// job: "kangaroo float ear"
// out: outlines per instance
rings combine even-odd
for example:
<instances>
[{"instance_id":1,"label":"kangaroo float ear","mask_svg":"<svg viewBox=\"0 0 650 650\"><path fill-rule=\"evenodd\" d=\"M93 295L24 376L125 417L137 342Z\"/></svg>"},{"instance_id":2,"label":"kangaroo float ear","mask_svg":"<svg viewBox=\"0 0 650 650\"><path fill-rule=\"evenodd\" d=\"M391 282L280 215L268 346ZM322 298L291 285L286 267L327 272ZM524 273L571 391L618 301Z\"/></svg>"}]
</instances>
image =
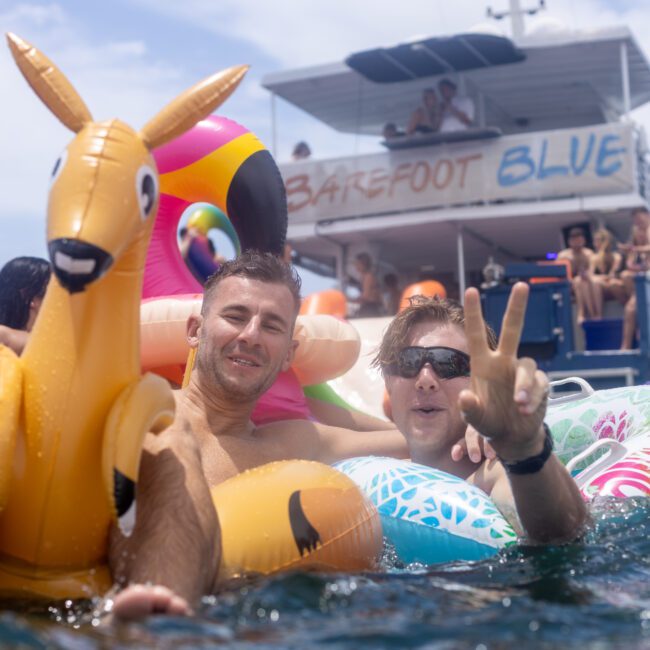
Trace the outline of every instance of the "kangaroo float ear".
<instances>
[{"instance_id":1,"label":"kangaroo float ear","mask_svg":"<svg viewBox=\"0 0 650 650\"><path fill-rule=\"evenodd\" d=\"M68 128L75 133L79 132L85 124L92 121L91 113L75 89L58 67L41 52L15 34L7 33L7 40L14 59L21 72L34 91L55 116Z\"/></svg>"},{"instance_id":2,"label":"kangaroo float ear","mask_svg":"<svg viewBox=\"0 0 650 650\"><path fill-rule=\"evenodd\" d=\"M181 135L192 127L199 121L209 115L231 95L237 87L249 68L246 64L232 67L217 73L196 84L177 97L146 124L140 132L140 136L151 150L164 144Z\"/></svg>"}]
</instances>

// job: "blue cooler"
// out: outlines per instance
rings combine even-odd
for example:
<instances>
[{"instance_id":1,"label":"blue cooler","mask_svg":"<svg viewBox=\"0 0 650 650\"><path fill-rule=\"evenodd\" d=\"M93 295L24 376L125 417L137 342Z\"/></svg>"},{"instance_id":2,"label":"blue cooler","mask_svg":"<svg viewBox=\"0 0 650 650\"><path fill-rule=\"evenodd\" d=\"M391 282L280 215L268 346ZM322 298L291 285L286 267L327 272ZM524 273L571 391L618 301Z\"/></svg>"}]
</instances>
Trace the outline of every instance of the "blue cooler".
<instances>
[{"instance_id":1,"label":"blue cooler","mask_svg":"<svg viewBox=\"0 0 650 650\"><path fill-rule=\"evenodd\" d=\"M583 322L583 327L585 334L585 349L589 351L600 350L618 350L621 346L623 323L623 319L603 319L599 320L589 320Z\"/></svg>"}]
</instances>

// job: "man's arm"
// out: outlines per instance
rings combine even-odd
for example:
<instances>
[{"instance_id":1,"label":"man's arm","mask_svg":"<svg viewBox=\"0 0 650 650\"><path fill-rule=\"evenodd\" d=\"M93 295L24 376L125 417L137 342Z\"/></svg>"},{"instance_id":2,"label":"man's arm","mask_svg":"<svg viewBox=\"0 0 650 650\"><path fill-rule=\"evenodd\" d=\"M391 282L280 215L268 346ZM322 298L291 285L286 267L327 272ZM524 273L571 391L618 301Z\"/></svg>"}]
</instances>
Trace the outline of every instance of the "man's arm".
<instances>
[{"instance_id":1,"label":"man's arm","mask_svg":"<svg viewBox=\"0 0 650 650\"><path fill-rule=\"evenodd\" d=\"M587 520L587 511L577 486L559 460L551 454L545 461L521 463L539 456L545 448L546 435L542 424L546 409L548 381L532 359L516 359L516 353L522 329L528 294L528 286L519 282L512 291L504 319L498 349L490 350L487 344L485 325L481 315L479 294L474 288L465 293L466 330L471 356L471 389L460 393L460 406L468 423L489 440L502 464L502 477L492 477L492 487L486 486L497 501L501 502L507 511L510 504L515 507L525 535L533 543L563 542L573 539L580 534ZM477 484L490 484L485 469L483 477L477 472Z\"/></svg>"},{"instance_id":2,"label":"man's arm","mask_svg":"<svg viewBox=\"0 0 650 650\"><path fill-rule=\"evenodd\" d=\"M572 540L585 524L586 516L584 505L575 500L575 483L557 457L553 453L540 471L534 474L508 476L502 464L498 460L488 461L468 480L488 493L499 509L520 536L527 538L531 543L552 543Z\"/></svg>"},{"instance_id":3,"label":"man's arm","mask_svg":"<svg viewBox=\"0 0 650 650\"><path fill-rule=\"evenodd\" d=\"M298 458L314 460L329 464L352 457L369 455L408 458L408 446L405 438L397 429L373 431L356 431L303 420L289 420L260 427L258 431L276 443L282 451L278 456L284 458Z\"/></svg>"},{"instance_id":4,"label":"man's arm","mask_svg":"<svg viewBox=\"0 0 650 650\"><path fill-rule=\"evenodd\" d=\"M148 435L141 462L136 501L136 523L133 533L127 538L116 529L112 531L109 546L109 561L114 581L121 585L150 584L167 587L177 596L191 604L198 602L201 596L210 591L215 583L220 554L218 521L202 466L198 445L192 433L172 428L156 436ZM145 594L141 587L131 588L132 593L127 590L115 599L114 613L119 617L127 618L158 611L162 599L168 605L164 610L178 613L176 602L171 598L163 599L153 586Z\"/></svg>"},{"instance_id":5,"label":"man's arm","mask_svg":"<svg viewBox=\"0 0 650 650\"><path fill-rule=\"evenodd\" d=\"M318 420L322 424L341 428L350 429L354 431L377 431L381 430L392 431L396 429L395 425L391 422L385 421L378 418L359 411L350 410L322 400L308 397L307 402L311 412Z\"/></svg>"},{"instance_id":6,"label":"man's arm","mask_svg":"<svg viewBox=\"0 0 650 650\"><path fill-rule=\"evenodd\" d=\"M351 457L371 455L378 456L387 456L397 458L407 458L409 454L406 439L397 429L377 431L354 431L342 428L328 426L320 424L315 424L318 434L320 452L318 460L327 463L331 463Z\"/></svg>"}]
</instances>

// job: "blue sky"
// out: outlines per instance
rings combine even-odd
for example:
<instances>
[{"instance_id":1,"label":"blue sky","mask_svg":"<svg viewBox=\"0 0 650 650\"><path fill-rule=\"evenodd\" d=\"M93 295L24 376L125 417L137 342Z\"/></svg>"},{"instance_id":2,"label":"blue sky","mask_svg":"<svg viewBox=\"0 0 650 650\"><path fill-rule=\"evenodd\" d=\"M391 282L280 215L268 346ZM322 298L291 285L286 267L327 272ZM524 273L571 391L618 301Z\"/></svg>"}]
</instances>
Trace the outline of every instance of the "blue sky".
<instances>
[{"instance_id":1,"label":"blue sky","mask_svg":"<svg viewBox=\"0 0 650 650\"><path fill-rule=\"evenodd\" d=\"M252 129L269 147L271 142L270 97L259 83L265 73L320 63L339 61L351 52L368 47L393 44L420 35L450 34L484 24L487 3L497 10L506 9L507 0L399 0L273 0L139 0L28 2L0 1L0 29L17 33L44 51L67 74L97 119L118 117L138 128L178 93L214 71L240 62L253 65L239 91L218 111ZM3 100L0 145L0 265L18 254L45 255L45 215L50 167L71 137L34 95L18 72L4 43L0 47L0 79ZM527 23L529 29L564 27L585 29L622 24L630 25L646 53L650 53L650 31L638 28L650 25L650 4L643 0L547 0L548 11ZM317 157L351 154L356 144L353 137L340 135L280 100L278 104L278 159L286 160L295 141L307 139ZM306 277L305 293L323 286ZM359 150L374 150L376 142L365 139ZM506 31L507 23L492 23L492 29ZM536 0L522 0L523 6L534 5Z\"/></svg>"}]
</instances>

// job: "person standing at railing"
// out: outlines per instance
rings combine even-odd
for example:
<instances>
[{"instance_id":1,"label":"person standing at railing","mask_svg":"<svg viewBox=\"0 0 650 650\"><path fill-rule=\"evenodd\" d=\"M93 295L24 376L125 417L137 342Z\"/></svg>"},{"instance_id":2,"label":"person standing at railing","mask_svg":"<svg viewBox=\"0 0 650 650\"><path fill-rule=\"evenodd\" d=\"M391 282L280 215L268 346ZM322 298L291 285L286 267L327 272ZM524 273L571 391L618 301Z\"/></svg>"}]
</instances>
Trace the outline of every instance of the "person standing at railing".
<instances>
[{"instance_id":1,"label":"person standing at railing","mask_svg":"<svg viewBox=\"0 0 650 650\"><path fill-rule=\"evenodd\" d=\"M365 252L361 252L355 256L354 265L358 275L361 294L356 298L348 298L349 302L359 303L359 308L355 315L358 317L371 317L380 316L384 313L381 289L378 281L373 271L372 259L369 254Z\"/></svg>"}]
</instances>

